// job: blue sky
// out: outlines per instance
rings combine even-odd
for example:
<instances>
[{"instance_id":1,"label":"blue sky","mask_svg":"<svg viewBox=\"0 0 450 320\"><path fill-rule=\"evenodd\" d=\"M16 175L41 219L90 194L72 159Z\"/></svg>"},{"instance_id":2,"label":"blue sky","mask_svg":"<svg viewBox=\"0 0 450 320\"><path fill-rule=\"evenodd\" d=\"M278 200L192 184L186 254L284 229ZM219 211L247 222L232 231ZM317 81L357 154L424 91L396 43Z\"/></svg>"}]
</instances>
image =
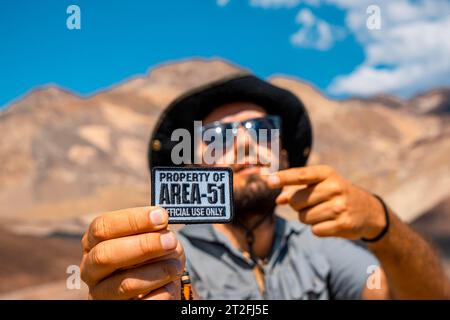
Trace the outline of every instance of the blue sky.
<instances>
[{"instance_id":1,"label":"blue sky","mask_svg":"<svg viewBox=\"0 0 450 320\"><path fill-rule=\"evenodd\" d=\"M250 69L262 78L277 73L292 75L309 81L329 95L340 98L355 95L366 96L379 93L389 93L406 96L437 86L450 85L450 38L448 34L450 23L450 1L398 1L303 0L187 0L143 1L58 0L36 1L16 0L2 3L0 9L0 108L38 86L53 83L83 95L88 95L132 76L146 73L149 68L164 62L193 57L222 57ZM81 10L81 30L69 30L66 26L67 6L77 4ZM374 3L380 8L381 30L369 30L366 25L368 7Z\"/></svg>"}]
</instances>

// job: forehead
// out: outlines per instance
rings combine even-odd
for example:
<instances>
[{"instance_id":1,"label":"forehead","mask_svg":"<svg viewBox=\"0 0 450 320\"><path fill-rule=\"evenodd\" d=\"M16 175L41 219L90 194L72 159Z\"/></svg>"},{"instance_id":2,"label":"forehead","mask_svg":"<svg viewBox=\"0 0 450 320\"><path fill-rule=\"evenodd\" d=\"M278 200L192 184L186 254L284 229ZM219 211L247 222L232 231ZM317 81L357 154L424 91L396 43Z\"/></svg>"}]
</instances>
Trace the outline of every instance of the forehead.
<instances>
[{"instance_id":1,"label":"forehead","mask_svg":"<svg viewBox=\"0 0 450 320\"><path fill-rule=\"evenodd\" d=\"M266 116L267 112L261 107L256 104L248 102L235 102L231 103L225 104L215 109L203 119L204 124L210 123L216 121L228 122L239 121L244 121L250 119Z\"/></svg>"}]
</instances>

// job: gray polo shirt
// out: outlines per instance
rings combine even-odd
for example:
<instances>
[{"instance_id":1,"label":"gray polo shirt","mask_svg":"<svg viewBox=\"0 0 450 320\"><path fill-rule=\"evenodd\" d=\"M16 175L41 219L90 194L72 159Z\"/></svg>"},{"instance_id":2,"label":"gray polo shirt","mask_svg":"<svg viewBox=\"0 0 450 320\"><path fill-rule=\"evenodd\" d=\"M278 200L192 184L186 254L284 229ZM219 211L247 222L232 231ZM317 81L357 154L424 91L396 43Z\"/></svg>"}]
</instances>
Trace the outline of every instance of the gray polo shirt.
<instances>
[{"instance_id":1,"label":"gray polo shirt","mask_svg":"<svg viewBox=\"0 0 450 320\"><path fill-rule=\"evenodd\" d=\"M187 268L190 273L193 285L200 296L205 299L359 299L369 274L368 266L379 265L377 260L370 252L353 242L338 238L320 238L311 233L311 228L296 221L289 221L276 217L276 233L273 247L264 267L266 293L262 296L259 290L253 270L254 263L231 245L230 241L221 233L208 224L186 226L179 231L179 238L183 245L187 259Z\"/></svg>"}]
</instances>

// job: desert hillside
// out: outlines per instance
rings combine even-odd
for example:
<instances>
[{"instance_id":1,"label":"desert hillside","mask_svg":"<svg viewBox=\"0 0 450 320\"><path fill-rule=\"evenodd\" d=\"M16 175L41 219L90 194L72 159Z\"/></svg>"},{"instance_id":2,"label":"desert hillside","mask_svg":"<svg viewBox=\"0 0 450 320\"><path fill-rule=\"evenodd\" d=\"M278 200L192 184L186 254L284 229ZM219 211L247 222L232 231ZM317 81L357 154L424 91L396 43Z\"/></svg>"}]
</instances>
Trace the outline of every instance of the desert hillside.
<instances>
[{"instance_id":1,"label":"desert hillside","mask_svg":"<svg viewBox=\"0 0 450 320\"><path fill-rule=\"evenodd\" d=\"M237 71L236 67L220 60L192 60L162 66L151 70L147 76L137 77L85 99L54 86L36 89L8 107L0 116L0 129L4 134L0 142L1 165L0 170L0 193L1 219L17 219L64 218L128 206L148 203L149 185L146 157L147 145L152 128L161 110L174 98L188 89ZM273 76L270 81L280 86L290 89L304 101L311 115L314 129L314 143L311 163L326 163L335 166L348 178L385 196L403 218L411 220L449 196L450 150L450 130L444 101L450 102L447 90L440 95L436 91L421 95L409 101L410 108L401 100L390 97L376 97L372 100L353 99L339 102L328 99L311 86L299 80L283 76ZM417 112L425 109L431 112Z\"/></svg>"},{"instance_id":2,"label":"desert hillside","mask_svg":"<svg viewBox=\"0 0 450 320\"><path fill-rule=\"evenodd\" d=\"M50 85L32 91L10 105L0 113L0 130L3 134L0 140L0 221L5 233L1 241L0 256L7 260L0 269L1 291L5 294L30 285L42 285L66 278L65 269L62 265L76 262L79 237L93 215L99 212L149 204L149 177L146 158L148 141L154 124L164 107L173 99L187 90L243 69L219 59L207 60L190 60L162 65L152 69L146 75L132 78L87 98L83 98L62 88ZM435 221L448 221L450 192L450 94L447 88L433 90L407 100L386 96L379 96L372 99L350 99L341 101L331 100L308 83L284 75L274 75L269 81L292 91L304 101L313 122L314 144L310 163L322 163L332 165L352 181L385 197L390 206L406 221L423 221L428 237L433 237L432 225L440 225ZM35 270L17 256L33 243L33 237L41 240L35 243L40 249L30 255L37 264L41 263L38 256L44 255L50 267L43 266ZM283 207L282 212L289 215L289 210ZM428 214L438 217L425 219Z\"/></svg>"}]
</instances>

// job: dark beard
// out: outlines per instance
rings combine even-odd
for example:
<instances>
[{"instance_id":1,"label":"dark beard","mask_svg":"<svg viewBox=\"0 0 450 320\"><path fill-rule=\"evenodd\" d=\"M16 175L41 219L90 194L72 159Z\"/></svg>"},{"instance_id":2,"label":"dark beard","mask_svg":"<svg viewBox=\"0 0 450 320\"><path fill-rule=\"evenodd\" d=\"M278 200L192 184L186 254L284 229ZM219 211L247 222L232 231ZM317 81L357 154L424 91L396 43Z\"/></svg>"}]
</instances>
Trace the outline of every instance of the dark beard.
<instances>
[{"instance_id":1,"label":"dark beard","mask_svg":"<svg viewBox=\"0 0 450 320\"><path fill-rule=\"evenodd\" d=\"M234 191L234 202L235 218L233 222L235 224L237 219L246 221L249 216L262 216L273 213L276 206L276 198L281 193L281 189L273 189L269 188L266 182L257 174L253 174L248 176L245 186Z\"/></svg>"}]
</instances>

